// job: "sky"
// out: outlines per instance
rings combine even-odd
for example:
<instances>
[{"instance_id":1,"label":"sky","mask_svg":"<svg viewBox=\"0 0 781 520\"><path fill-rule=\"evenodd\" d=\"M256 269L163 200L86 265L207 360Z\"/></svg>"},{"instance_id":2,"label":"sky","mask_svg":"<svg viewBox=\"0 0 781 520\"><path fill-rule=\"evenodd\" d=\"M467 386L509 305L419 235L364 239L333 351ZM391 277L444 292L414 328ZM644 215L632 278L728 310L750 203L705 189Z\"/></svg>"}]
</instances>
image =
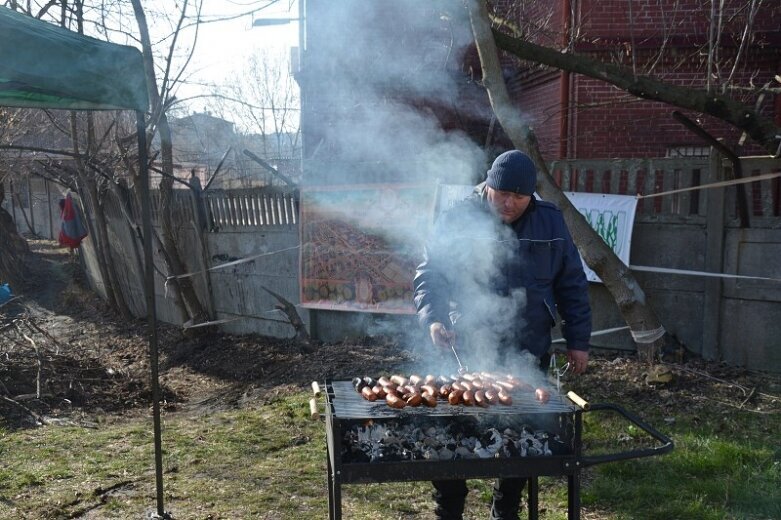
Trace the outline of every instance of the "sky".
<instances>
[{"instance_id":1,"label":"sky","mask_svg":"<svg viewBox=\"0 0 781 520\"><path fill-rule=\"evenodd\" d=\"M252 27L253 19L264 18L298 18L298 3L290 0L280 0L265 8L270 3L266 0L204 0L202 17L206 20L228 17L255 10L253 14L247 14L231 20L202 24L199 29L193 57L187 67L185 75L186 79L177 92L177 98L183 99L210 93L209 84L223 82L242 81L242 70L246 65L251 54L261 49L274 49L283 51L289 57L289 48L298 46L298 22L294 21L285 25L258 27ZM208 100L195 100L189 103L190 111L202 111ZM191 30L182 37L183 44L188 46L192 43L193 34Z\"/></svg>"}]
</instances>

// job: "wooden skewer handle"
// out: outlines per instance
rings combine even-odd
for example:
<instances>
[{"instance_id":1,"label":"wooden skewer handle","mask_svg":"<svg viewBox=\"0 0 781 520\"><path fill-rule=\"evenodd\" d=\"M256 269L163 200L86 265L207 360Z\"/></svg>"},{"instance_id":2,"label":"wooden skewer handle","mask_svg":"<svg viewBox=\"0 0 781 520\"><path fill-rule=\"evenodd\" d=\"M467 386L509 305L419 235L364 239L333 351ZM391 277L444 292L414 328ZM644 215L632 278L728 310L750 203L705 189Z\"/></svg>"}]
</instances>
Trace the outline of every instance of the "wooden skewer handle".
<instances>
[{"instance_id":1,"label":"wooden skewer handle","mask_svg":"<svg viewBox=\"0 0 781 520\"><path fill-rule=\"evenodd\" d=\"M319 385L317 381L312 381L311 386L315 397L319 397L321 395L321 391Z\"/></svg>"},{"instance_id":2,"label":"wooden skewer handle","mask_svg":"<svg viewBox=\"0 0 781 520\"><path fill-rule=\"evenodd\" d=\"M567 397L574 403L579 406L584 410L588 410L590 406L588 402L572 391L567 392Z\"/></svg>"},{"instance_id":3,"label":"wooden skewer handle","mask_svg":"<svg viewBox=\"0 0 781 520\"><path fill-rule=\"evenodd\" d=\"M317 402L316 398L311 398L309 402L310 411L310 415L311 419L315 419L319 418L319 414L317 406Z\"/></svg>"}]
</instances>

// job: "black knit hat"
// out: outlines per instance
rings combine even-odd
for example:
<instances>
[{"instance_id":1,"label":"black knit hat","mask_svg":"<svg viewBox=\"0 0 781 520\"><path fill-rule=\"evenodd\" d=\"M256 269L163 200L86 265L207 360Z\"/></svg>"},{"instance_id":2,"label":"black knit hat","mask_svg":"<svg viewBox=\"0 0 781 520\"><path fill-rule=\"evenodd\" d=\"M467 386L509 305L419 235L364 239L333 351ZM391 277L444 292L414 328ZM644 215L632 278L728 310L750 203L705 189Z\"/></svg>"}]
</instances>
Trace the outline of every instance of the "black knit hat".
<instances>
[{"instance_id":1,"label":"black knit hat","mask_svg":"<svg viewBox=\"0 0 781 520\"><path fill-rule=\"evenodd\" d=\"M517 150L512 150L503 153L495 159L490 170L488 170L486 184L495 190L506 191L527 195L531 195L535 192L537 176L536 168L531 158L522 152Z\"/></svg>"}]
</instances>

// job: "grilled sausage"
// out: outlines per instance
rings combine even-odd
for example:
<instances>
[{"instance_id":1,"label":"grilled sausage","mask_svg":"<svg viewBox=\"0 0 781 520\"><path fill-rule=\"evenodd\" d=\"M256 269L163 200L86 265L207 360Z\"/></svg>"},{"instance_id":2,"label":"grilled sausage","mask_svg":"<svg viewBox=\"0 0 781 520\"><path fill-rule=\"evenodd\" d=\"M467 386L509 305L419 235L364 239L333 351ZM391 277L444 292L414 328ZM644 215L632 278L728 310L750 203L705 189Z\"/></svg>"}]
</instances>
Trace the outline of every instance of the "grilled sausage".
<instances>
[{"instance_id":1,"label":"grilled sausage","mask_svg":"<svg viewBox=\"0 0 781 520\"><path fill-rule=\"evenodd\" d=\"M463 395L463 391L453 389L449 394L447 398L450 405L456 405L460 403Z\"/></svg>"},{"instance_id":2,"label":"grilled sausage","mask_svg":"<svg viewBox=\"0 0 781 520\"><path fill-rule=\"evenodd\" d=\"M418 385L423 382L423 378L422 377L416 374L411 374L408 380L408 383L414 385Z\"/></svg>"},{"instance_id":3,"label":"grilled sausage","mask_svg":"<svg viewBox=\"0 0 781 520\"><path fill-rule=\"evenodd\" d=\"M474 401L477 406L485 407L489 407L489 403L486 398L485 393L481 390L476 390L474 393Z\"/></svg>"},{"instance_id":4,"label":"grilled sausage","mask_svg":"<svg viewBox=\"0 0 781 520\"><path fill-rule=\"evenodd\" d=\"M423 403L427 406L432 408L437 406L437 400L436 396L425 391L422 395Z\"/></svg>"},{"instance_id":5,"label":"grilled sausage","mask_svg":"<svg viewBox=\"0 0 781 520\"><path fill-rule=\"evenodd\" d=\"M512 383L505 380L499 380L496 382L496 386L500 387L499 390L501 391L510 392L514 390L516 386Z\"/></svg>"},{"instance_id":6,"label":"grilled sausage","mask_svg":"<svg viewBox=\"0 0 781 520\"><path fill-rule=\"evenodd\" d=\"M431 395L436 397L439 393L439 390L435 385L431 384L425 384L420 387L421 392L424 393L428 393Z\"/></svg>"},{"instance_id":7,"label":"grilled sausage","mask_svg":"<svg viewBox=\"0 0 781 520\"><path fill-rule=\"evenodd\" d=\"M452 390L455 391L463 392L467 390L468 389L463 386L463 381L454 381L451 386Z\"/></svg>"},{"instance_id":8,"label":"grilled sausage","mask_svg":"<svg viewBox=\"0 0 781 520\"><path fill-rule=\"evenodd\" d=\"M412 406L419 406L423 402L423 398L421 394L416 392L417 393L411 393L404 396L407 405Z\"/></svg>"},{"instance_id":9,"label":"grilled sausage","mask_svg":"<svg viewBox=\"0 0 781 520\"><path fill-rule=\"evenodd\" d=\"M375 384L372 388L373 393L376 394L379 399L384 399L387 394L384 387L379 384Z\"/></svg>"},{"instance_id":10,"label":"grilled sausage","mask_svg":"<svg viewBox=\"0 0 781 520\"><path fill-rule=\"evenodd\" d=\"M404 394L415 393L420 393L420 389L419 387L415 385L407 384L407 385L400 386L398 390Z\"/></svg>"},{"instance_id":11,"label":"grilled sausage","mask_svg":"<svg viewBox=\"0 0 781 520\"><path fill-rule=\"evenodd\" d=\"M366 384L363 379L359 377L355 377L352 381L352 384L356 391L361 392L362 388L366 386Z\"/></svg>"},{"instance_id":12,"label":"grilled sausage","mask_svg":"<svg viewBox=\"0 0 781 520\"><path fill-rule=\"evenodd\" d=\"M383 386L383 390L385 391L386 395L394 395L398 397L402 397L401 396L397 386L392 384L387 386Z\"/></svg>"},{"instance_id":13,"label":"grilled sausage","mask_svg":"<svg viewBox=\"0 0 781 520\"><path fill-rule=\"evenodd\" d=\"M474 392L475 388L471 381L461 381L460 384L464 389L466 391L470 391Z\"/></svg>"},{"instance_id":14,"label":"grilled sausage","mask_svg":"<svg viewBox=\"0 0 781 520\"><path fill-rule=\"evenodd\" d=\"M506 374L504 377L505 380L511 383L516 386L519 386L523 381L517 377L511 374Z\"/></svg>"},{"instance_id":15,"label":"grilled sausage","mask_svg":"<svg viewBox=\"0 0 781 520\"><path fill-rule=\"evenodd\" d=\"M498 392L498 397L500 404L505 405L510 405L512 404L512 400L511 396L507 393L506 393L502 391Z\"/></svg>"},{"instance_id":16,"label":"grilled sausage","mask_svg":"<svg viewBox=\"0 0 781 520\"><path fill-rule=\"evenodd\" d=\"M377 383L377 381L371 377L369 376L365 376L363 379L367 386L372 387L376 385Z\"/></svg>"},{"instance_id":17,"label":"grilled sausage","mask_svg":"<svg viewBox=\"0 0 781 520\"><path fill-rule=\"evenodd\" d=\"M378 396L371 390L373 389L367 386L365 386L361 388L361 393L364 398L369 401L373 401L377 400Z\"/></svg>"},{"instance_id":18,"label":"grilled sausage","mask_svg":"<svg viewBox=\"0 0 781 520\"><path fill-rule=\"evenodd\" d=\"M430 374L429 374L425 376L424 380L424 384L428 384L432 385L436 383L437 379L434 375Z\"/></svg>"},{"instance_id":19,"label":"grilled sausage","mask_svg":"<svg viewBox=\"0 0 781 520\"><path fill-rule=\"evenodd\" d=\"M475 377L471 382L471 383L475 390L479 389L484 389L485 385L481 378Z\"/></svg>"},{"instance_id":20,"label":"grilled sausage","mask_svg":"<svg viewBox=\"0 0 781 520\"><path fill-rule=\"evenodd\" d=\"M392 375L390 378L391 382L392 382L400 386L405 385L408 381L406 377L399 375Z\"/></svg>"},{"instance_id":21,"label":"grilled sausage","mask_svg":"<svg viewBox=\"0 0 781 520\"><path fill-rule=\"evenodd\" d=\"M490 404L497 404L499 403L498 392L494 389L488 389L484 391L485 396L487 400Z\"/></svg>"},{"instance_id":22,"label":"grilled sausage","mask_svg":"<svg viewBox=\"0 0 781 520\"><path fill-rule=\"evenodd\" d=\"M387 386L392 383L391 382L387 377L383 376L381 376L377 381L380 385L385 386Z\"/></svg>"},{"instance_id":23,"label":"grilled sausage","mask_svg":"<svg viewBox=\"0 0 781 520\"><path fill-rule=\"evenodd\" d=\"M537 388L535 391L535 396L537 400L543 404L547 403L549 401L550 397L550 393L546 390L541 388Z\"/></svg>"},{"instance_id":24,"label":"grilled sausage","mask_svg":"<svg viewBox=\"0 0 781 520\"><path fill-rule=\"evenodd\" d=\"M467 406L471 406L475 404L474 397L474 392L470 390L468 390L463 393L462 397L463 401L463 404Z\"/></svg>"},{"instance_id":25,"label":"grilled sausage","mask_svg":"<svg viewBox=\"0 0 781 520\"><path fill-rule=\"evenodd\" d=\"M441 375L437 377L436 382L442 385L452 383L453 379L447 376Z\"/></svg>"},{"instance_id":26,"label":"grilled sausage","mask_svg":"<svg viewBox=\"0 0 781 520\"><path fill-rule=\"evenodd\" d=\"M406 402L401 398L394 394L388 393L385 398L388 405L393 408L400 409L404 408L406 406Z\"/></svg>"}]
</instances>

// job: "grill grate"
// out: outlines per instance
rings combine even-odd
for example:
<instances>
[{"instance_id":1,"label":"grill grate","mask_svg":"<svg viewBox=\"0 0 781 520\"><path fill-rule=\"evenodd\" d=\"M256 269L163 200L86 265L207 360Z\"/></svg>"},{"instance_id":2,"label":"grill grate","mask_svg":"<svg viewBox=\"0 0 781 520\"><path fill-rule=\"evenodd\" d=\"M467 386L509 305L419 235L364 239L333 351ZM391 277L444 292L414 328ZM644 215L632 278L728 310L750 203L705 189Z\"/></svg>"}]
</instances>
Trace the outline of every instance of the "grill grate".
<instances>
[{"instance_id":1,"label":"grill grate","mask_svg":"<svg viewBox=\"0 0 781 520\"><path fill-rule=\"evenodd\" d=\"M334 416L343 419L361 419L398 418L418 416L447 416L451 417L460 416L505 415L511 416L537 414L549 414L574 412L577 408L566 401L562 395L552 395L548 403L543 404L537 401L533 392L516 392L512 394L513 405L492 405L488 407L451 405L441 398L435 408L430 408L423 405L416 407L406 407L400 410L389 407L383 398L371 403L355 391L350 381L333 381L328 384L329 396L333 409Z\"/></svg>"}]
</instances>

